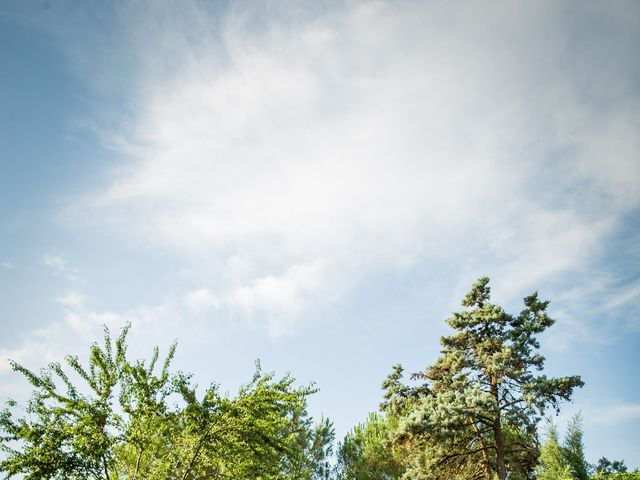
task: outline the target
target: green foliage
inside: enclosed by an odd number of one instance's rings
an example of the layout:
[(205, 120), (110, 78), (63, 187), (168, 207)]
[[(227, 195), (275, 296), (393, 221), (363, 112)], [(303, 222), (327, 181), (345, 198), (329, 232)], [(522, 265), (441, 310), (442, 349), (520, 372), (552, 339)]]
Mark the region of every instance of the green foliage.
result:
[(579, 413), (570, 420), (563, 444), (563, 454), (571, 470), (573, 480), (589, 480), (589, 465), (585, 458), (584, 449), (582, 427), (582, 416)]
[(537, 467), (536, 478), (539, 480), (574, 480), (570, 464), (567, 460), (562, 448), (559, 444), (557, 430), (553, 424), (549, 423), (546, 440), (541, 447), (540, 452), (539, 466)]
[[(541, 449), (540, 461), (536, 470), (537, 474), (536, 479), (542, 480), (640, 480), (640, 471), (628, 472), (624, 461), (612, 461), (603, 456), (593, 468), (585, 459), (584, 452), (582, 425), (582, 414), (576, 414), (569, 422), (562, 446), (558, 444), (558, 435), (555, 427), (550, 421), (548, 429), (547, 438)], [(595, 471), (593, 475), (589, 475), (590, 469)]]
[(317, 424), (312, 424), (312, 419), (308, 416), (304, 404), (301, 408), (294, 412), (289, 427), (296, 448), (292, 450), (293, 454), (286, 458), (285, 468), (286, 478), (301, 480), (326, 480), (330, 478), (332, 470), (331, 461), (333, 451), (334, 433), (333, 425), (328, 419), (323, 417)]
[(177, 347), (173, 344), (162, 361), (157, 347), (149, 360), (130, 360), (127, 356), (128, 325), (114, 341), (106, 329), (103, 345), (92, 344), (86, 366), (76, 357), (66, 356), (66, 367), (54, 362), (37, 374), (14, 362), (11, 368), (25, 377), (34, 390), (26, 406), (10, 400), (0, 414), (0, 473), (29, 480), (206, 480), (507, 480), (640, 480), (640, 471), (628, 472), (623, 461), (611, 461), (603, 457), (593, 469), (585, 460), (581, 416), (573, 416), (561, 445), (555, 427), (550, 423), (544, 443), (538, 439), (538, 424), (549, 408), (557, 412), (562, 401), (570, 400), (574, 389), (583, 385), (578, 376), (550, 378), (541, 373), (545, 363), (536, 337), (555, 323), (546, 313), (548, 304), (535, 293), (525, 298), (523, 310), (517, 315), (507, 314), (500, 306), (491, 304), (488, 279), (480, 278), (465, 297), (462, 310), (447, 320), (455, 333), (441, 339), (441, 355), (432, 365), (410, 377), (417, 383), (405, 385), (402, 366), (396, 365), (383, 384), (384, 396), (380, 409), (348, 433), (337, 450), (337, 464), (332, 467), (333, 424), (323, 416), (316, 424), (307, 412), (307, 401), (314, 388), (296, 386), (291, 376), (278, 377), (262, 371), (258, 362), (253, 378), (233, 396), (221, 393), (215, 384), (199, 390), (188, 373), (169, 371)]
[(632, 472), (623, 472), (601, 473), (597, 473), (590, 478), (593, 480), (640, 480), (640, 471), (637, 470)]
[(175, 344), (171, 347), (161, 367), (157, 368), (159, 353), (156, 348), (149, 362), (127, 360), (126, 327), (114, 343), (106, 330), (104, 346), (91, 346), (88, 367), (83, 367), (77, 357), (67, 357), (66, 363), (84, 385), (77, 387), (59, 363), (54, 363), (36, 374), (13, 362), (12, 368), (25, 376), (35, 390), (24, 411), (26, 416), (16, 416), (17, 404), (11, 400), (0, 415), (0, 446), (4, 454), (0, 469), (8, 478), (19, 475), (26, 479), (137, 479), (190, 480), (210, 478), (229, 479), (294, 479), (298, 480), (327, 479), (333, 434), (332, 424), (327, 419), (314, 426), (306, 411), (307, 397), (315, 391), (309, 387), (295, 387), (293, 379), (287, 376), (280, 379), (261, 371), (259, 364), (251, 381), (242, 387), (235, 398), (220, 394), (216, 385), (212, 385), (200, 395), (189, 374), (169, 372), (169, 366), (175, 352)]
[(499, 306), (490, 303), (490, 290), (487, 278), (481, 278), (474, 285), (463, 301), (464, 311), (454, 314), (447, 322), (456, 331), (453, 335), (441, 338), (442, 354), (432, 366), (412, 377), (424, 383), (413, 389), (403, 387), (400, 382), (401, 369), (397, 368), (388, 379), (384, 406), (394, 412), (401, 412), (395, 439), (397, 444), (414, 446), (418, 466), (407, 478), (483, 478), (487, 480), (513, 478), (530, 478), (537, 459), (537, 425), (548, 408), (558, 410), (561, 401), (570, 399), (575, 388), (583, 384), (578, 376), (551, 378), (538, 373), (544, 368), (544, 357), (538, 353), (539, 344), (536, 336), (555, 323), (546, 313), (548, 302), (539, 300), (537, 292), (525, 298), (523, 310), (516, 316), (507, 313)]
[(390, 434), (395, 428), (393, 419), (376, 413), (371, 413), (366, 421), (356, 426), (345, 438), (338, 448), (338, 480), (390, 480), (399, 479), (404, 471), (401, 460), (402, 452), (395, 448), (390, 441)]
[(602, 474), (623, 473), (627, 472), (627, 468), (624, 461), (620, 461), (614, 460), (612, 461), (605, 457), (601, 457), (595, 467), (596, 474)]
[(618, 461), (614, 460), (612, 461), (605, 457), (601, 457), (595, 467), (595, 474), (590, 478), (593, 480), (640, 480), (640, 470), (634, 470), (633, 472), (629, 472), (623, 460)]

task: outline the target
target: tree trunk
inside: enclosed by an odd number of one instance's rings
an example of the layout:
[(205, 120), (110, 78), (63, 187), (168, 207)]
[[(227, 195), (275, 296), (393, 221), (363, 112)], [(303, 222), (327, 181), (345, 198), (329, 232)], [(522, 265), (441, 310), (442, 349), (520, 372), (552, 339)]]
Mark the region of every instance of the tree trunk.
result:
[(473, 417), (470, 417), (472, 424), (474, 432), (483, 450), (482, 452), (483, 456), (483, 465), (485, 472), (486, 480), (493, 480), (493, 473), (488, 452), (487, 447), (482, 437), (482, 435)]
[(494, 431), (495, 440), (496, 448), (496, 454), (497, 472), (499, 480), (506, 480), (505, 448), (504, 439), (501, 427), (500, 418), (498, 417), (495, 422), (493, 427)]
[(497, 414), (493, 426), (494, 436), (496, 451), (496, 463), (498, 478), (500, 480), (506, 480), (505, 446), (503, 433), (502, 431), (498, 381), (497, 376), (492, 375), (491, 380), (491, 391), (496, 401)]

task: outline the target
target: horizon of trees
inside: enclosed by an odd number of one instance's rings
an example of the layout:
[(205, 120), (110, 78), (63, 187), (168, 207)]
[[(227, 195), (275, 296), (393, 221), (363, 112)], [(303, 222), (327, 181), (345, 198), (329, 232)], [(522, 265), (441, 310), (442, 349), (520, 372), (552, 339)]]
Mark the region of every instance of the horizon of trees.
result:
[(562, 441), (553, 422), (540, 427), (549, 412), (558, 413), (563, 402), (570, 401), (574, 390), (584, 385), (579, 375), (551, 378), (544, 375), (544, 357), (540, 354), (537, 336), (555, 323), (547, 314), (548, 301), (540, 300), (537, 293), (525, 297), (522, 311), (515, 315), (492, 303), (488, 278), (479, 278), (462, 302), (463, 309), (446, 320), (454, 332), (441, 339), (441, 354), (432, 365), (409, 376), (410, 383), (404, 382), (404, 368), (397, 364), (382, 385), (384, 392), (379, 412), (373, 412), (347, 434), (334, 451), (335, 433), (329, 418), (313, 419), (307, 412), (308, 399), (316, 390), (311, 386), (297, 386), (293, 377), (264, 373), (258, 361), (254, 376), (234, 395), (222, 394), (216, 383), (199, 390), (190, 373), (170, 371), (176, 345), (172, 345), (162, 361), (157, 346), (148, 360), (132, 360), (127, 357), (127, 325), (114, 341), (106, 327), (103, 345), (92, 344), (87, 366), (76, 357), (66, 356), (65, 365), (52, 363), (37, 374), (12, 361), (11, 367), (27, 379), (34, 393), (24, 406), (10, 399), (0, 414), (0, 470), (7, 478), (41, 479), (152, 480), (241, 479), (345, 480), (640, 480), (640, 471), (629, 472), (624, 462), (602, 458), (594, 466), (585, 461), (581, 415), (572, 417)]

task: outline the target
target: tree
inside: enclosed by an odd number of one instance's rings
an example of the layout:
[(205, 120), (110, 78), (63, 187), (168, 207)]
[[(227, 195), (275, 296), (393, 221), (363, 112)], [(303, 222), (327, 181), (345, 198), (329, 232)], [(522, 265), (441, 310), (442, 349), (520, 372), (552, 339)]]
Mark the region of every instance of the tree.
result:
[[(0, 447), (4, 453), (0, 468), (7, 478), (20, 475), (25, 479), (168, 480), (223, 479), (319, 479), (316, 473), (326, 467), (327, 442), (332, 441), (333, 429), (327, 420), (315, 428), (306, 412), (307, 397), (315, 391), (309, 387), (295, 387), (290, 376), (278, 379), (261, 371), (259, 363), (251, 381), (242, 387), (235, 397), (220, 394), (214, 383), (200, 395), (189, 374), (169, 372), (176, 345), (171, 347), (161, 367), (157, 368), (159, 352), (156, 348), (149, 362), (127, 360), (126, 327), (114, 343), (106, 329), (104, 346), (91, 346), (88, 367), (83, 366), (77, 357), (66, 357), (66, 364), (84, 385), (76, 386), (60, 363), (53, 363), (37, 374), (16, 363), (12, 363), (13, 369), (25, 376), (35, 391), (24, 409), (25, 415), (20, 417), (16, 402), (10, 401), (0, 415)], [(306, 468), (304, 475), (292, 474), (290, 466), (301, 462)]]
[(601, 457), (595, 467), (595, 472), (591, 479), (594, 480), (640, 480), (640, 470), (637, 469), (629, 473), (627, 467), (625, 464), (624, 460), (614, 460), (612, 461), (605, 457)]
[(589, 465), (585, 458), (582, 428), (582, 416), (578, 413), (570, 420), (564, 440), (562, 449), (565, 459), (570, 467), (573, 479), (578, 480), (589, 480)]
[(596, 474), (604, 474), (606, 475), (614, 473), (623, 473), (627, 472), (627, 468), (623, 459), (619, 461), (615, 460), (611, 461), (606, 457), (601, 457), (595, 467)]
[(291, 432), (293, 436), (296, 448), (296, 454), (288, 457), (285, 466), (286, 477), (297, 480), (329, 480), (332, 470), (330, 461), (333, 453), (334, 431), (332, 422), (323, 416), (318, 423), (313, 424), (312, 419), (308, 416), (305, 405), (301, 405), (300, 409), (293, 414), (291, 421)]
[(550, 422), (548, 427), (546, 440), (540, 450), (540, 462), (537, 468), (536, 480), (573, 480), (571, 467), (565, 456), (562, 448), (559, 444), (557, 431), (554, 425)]
[(400, 478), (404, 472), (401, 460), (401, 452), (395, 449), (391, 441), (391, 433), (396, 427), (392, 417), (385, 416), (375, 413), (371, 413), (365, 422), (359, 424), (348, 433), (338, 448), (338, 472), (337, 476), (339, 480), (395, 480)]
[(594, 474), (591, 478), (593, 480), (640, 480), (640, 470), (635, 470), (632, 472), (617, 472), (605, 473), (603, 472)]
[(523, 310), (517, 315), (508, 314), (502, 307), (490, 303), (489, 278), (481, 278), (473, 286), (462, 303), (466, 310), (455, 314), (447, 321), (456, 333), (441, 339), (441, 355), (432, 366), (413, 376), (424, 383), (412, 391), (395, 387), (398, 393), (389, 395), (400, 403), (407, 398), (411, 399), (409, 411), (402, 416), (396, 435), (398, 443), (423, 442), (429, 453), (425, 468), (432, 470), (425, 478), (449, 478), (450, 472), (468, 468), (467, 478), (506, 479), (509, 471), (510, 478), (529, 478), (537, 460), (537, 425), (549, 407), (558, 410), (561, 401), (570, 399), (575, 388), (584, 385), (579, 376), (550, 378), (540, 373), (544, 366), (544, 357), (538, 353), (539, 344), (537, 336), (555, 323), (547, 314), (548, 302), (539, 300), (537, 292), (525, 298)]

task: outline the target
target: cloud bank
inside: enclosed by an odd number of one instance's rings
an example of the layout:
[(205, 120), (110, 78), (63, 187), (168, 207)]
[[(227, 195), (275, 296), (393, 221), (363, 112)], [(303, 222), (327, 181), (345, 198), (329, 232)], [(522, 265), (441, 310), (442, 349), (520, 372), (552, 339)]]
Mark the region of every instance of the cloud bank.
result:
[[(127, 45), (119, 45), (117, 58), (133, 66), (129, 80), (131, 115), (118, 127), (101, 132), (106, 144), (128, 160), (110, 174), (106, 187), (75, 202), (67, 216), (85, 222), (93, 218), (147, 244), (173, 249), (199, 271), (197, 288), (185, 294), (190, 305), (263, 317), (273, 337), (287, 333), (311, 306), (337, 300), (365, 278), (393, 268), (429, 268), (430, 263), (448, 262), (465, 283), (484, 271), (500, 277), (510, 295), (589, 270), (640, 200), (640, 112), (635, 71), (628, 68), (637, 20), (626, 12), (630, 5), (560, 4), (555, 2), (479, 4), (439, 2), (353, 2), (317, 5), (312, 9), (237, 4), (224, 10), (207, 9), (198, 2), (160, 3), (153, 7), (153, 22), (133, 5), (123, 5), (116, 16)], [(595, 24), (588, 33), (580, 25)]]

